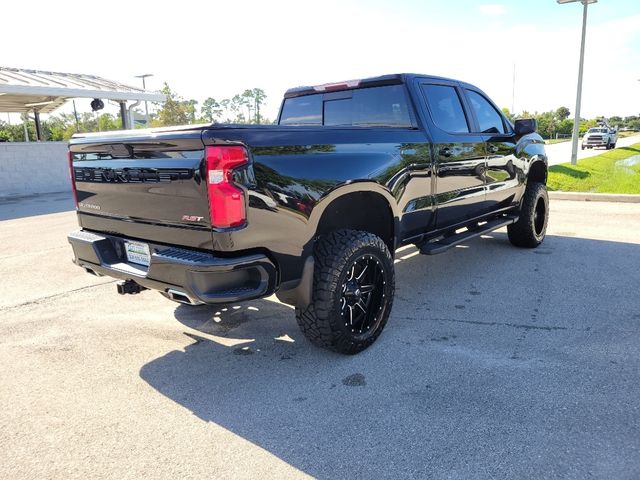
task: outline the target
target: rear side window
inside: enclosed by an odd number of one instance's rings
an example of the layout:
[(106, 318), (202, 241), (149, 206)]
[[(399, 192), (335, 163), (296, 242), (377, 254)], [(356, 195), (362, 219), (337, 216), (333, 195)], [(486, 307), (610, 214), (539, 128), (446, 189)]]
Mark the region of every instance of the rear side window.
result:
[(483, 133), (507, 133), (503, 119), (501, 115), (485, 97), (474, 91), (470, 90), (466, 90), (470, 102), (479, 124), (479, 130)]
[(306, 96), (297, 97), (285, 99), (280, 120), (280, 125), (322, 125), (322, 95), (310, 95)]
[(469, 127), (458, 93), (454, 87), (443, 85), (439, 85), (423, 84), (422, 87), (433, 121), (438, 128), (451, 133), (465, 133), (469, 132)]
[[(379, 126), (402, 127), (411, 127), (412, 123), (405, 91), (403, 85), (381, 86), (332, 93), (311, 95), (286, 99), (283, 108), (280, 120), (280, 125), (310, 125), (374, 127)], [(313, 123), (300, 120), (313, 117)]]

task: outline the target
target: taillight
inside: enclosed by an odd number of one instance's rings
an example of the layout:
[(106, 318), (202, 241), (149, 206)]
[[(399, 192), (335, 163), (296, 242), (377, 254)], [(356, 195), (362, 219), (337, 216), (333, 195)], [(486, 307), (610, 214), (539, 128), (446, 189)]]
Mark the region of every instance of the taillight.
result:
[(207, 146), (206, 151), (206, 164), (210, 217), (212, 226), (218, 228), (227, 228), (241, 225), (246, 221), (245, 200), (245, 195), (243, 190), (233, 183), (233, 169), (248, 163), (248, 156), (245, 148), (241, 146)]
[(75, 176), (73, 166), (73, 155), (71, 151), (69, 151), (68, 154), (69, 171), (73, 197), (75, 203), (76, 209), (78, 206), (78, 198), (76, 185), (75, 180)]

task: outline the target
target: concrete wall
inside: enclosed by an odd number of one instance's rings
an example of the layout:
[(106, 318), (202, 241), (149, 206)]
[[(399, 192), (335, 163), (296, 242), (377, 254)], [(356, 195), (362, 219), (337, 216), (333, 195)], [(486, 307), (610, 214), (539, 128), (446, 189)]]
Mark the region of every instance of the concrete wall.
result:
[(0, 142), (0, 197), (14, 196), (67, 191), (71, 190), (68, 163), (68, 146), (66, 142), (34, 142), (26, 143)]

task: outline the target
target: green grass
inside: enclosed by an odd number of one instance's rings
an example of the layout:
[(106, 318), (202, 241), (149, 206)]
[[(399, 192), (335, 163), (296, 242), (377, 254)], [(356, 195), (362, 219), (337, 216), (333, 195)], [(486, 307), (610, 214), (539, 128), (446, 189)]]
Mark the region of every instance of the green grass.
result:
[(622, 131), (618, 133), (618, 137), (620, 138), (624, 138), (629, 137), (635, 135), (639, 135), (639, 133), (638, 132), (626, 131)]
[(569, 162), (549, 167), (548, 189), (554, 191), (611, 193), (640, 194), (640, 164), (623, 168), (614, 166), (616, 162), (640, 154), (640, 142), (627, 147), (623, 147), (608, 151), (600, 155), (585, 159), (579, 160), (577, 166), (572, 166)]

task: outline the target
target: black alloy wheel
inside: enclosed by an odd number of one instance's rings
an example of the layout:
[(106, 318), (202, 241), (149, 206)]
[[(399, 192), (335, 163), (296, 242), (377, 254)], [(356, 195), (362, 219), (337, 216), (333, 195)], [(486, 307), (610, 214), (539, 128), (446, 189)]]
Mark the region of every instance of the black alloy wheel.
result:
[(377, 325), (380, 319), (380, 313), (382, 309), (385, 295), (384, 288), (386, 284), (385, 273), (378, 259), (371, 255), (362, 255), (353, 262), (342, 285), (342, 294), (340, 302), (342, 316), (344, 320), (344, 326), (351, 330), (353, 334), (365, 334)]

